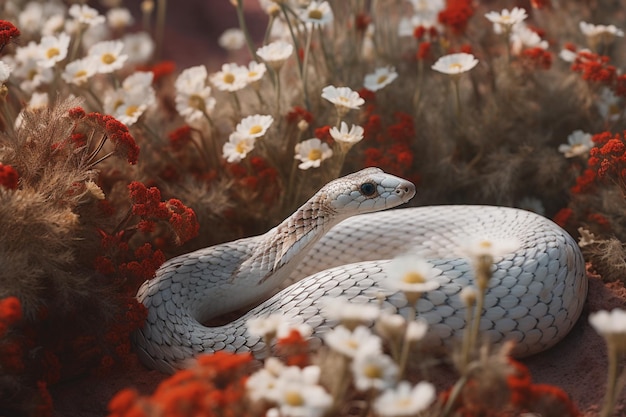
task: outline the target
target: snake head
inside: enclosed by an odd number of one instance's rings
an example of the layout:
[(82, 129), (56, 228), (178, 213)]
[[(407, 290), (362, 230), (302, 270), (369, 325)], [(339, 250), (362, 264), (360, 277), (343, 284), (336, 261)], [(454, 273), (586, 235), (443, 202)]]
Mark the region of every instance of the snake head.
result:
[(322, 190), (326, 195), (328, 203), (338, 214), (351, 215), (376, 211), (394, 207), (409, 201), (416, 193), (415, 185), (409, 181), (393, 175), (385, 173), (381, 169), (371, 167), (345, 176), (328, 183)]

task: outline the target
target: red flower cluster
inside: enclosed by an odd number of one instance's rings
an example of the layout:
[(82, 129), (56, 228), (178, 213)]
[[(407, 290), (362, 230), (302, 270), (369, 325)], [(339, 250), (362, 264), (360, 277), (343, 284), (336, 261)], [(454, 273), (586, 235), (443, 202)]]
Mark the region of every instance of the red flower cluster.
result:
[(161, 202), (161, 194), (158, 188), (154, 187), (149, 188), (140, 182), (134, 181), (128, 187), (133, 204), (132, 213), (143, 218), (140, 226), (143, 230), (148, 231), (153, 230), (155, 221), (164, 221), (168, 222), (176, 237), (176, 244), (182, 244), (197, 236), (199, 232), (199, 225), (195, 213), (191, 208), (187, 207), (179, 200), (175, 199), (171, 199), (166, 202)]
[(114, 146), (115, 154), (126, 159), (131, 164), (136, 164), (139, 156), (139, 149), (133, 137), (129, 132), (128, 127), (110, 115), (103, 115), (96, 112), (92, 112), (85, 115), (83, 119), (89, 124), (101, 129)]
[(17, 322), (22, 319), (22, 314), (21, 303), (17, 297), (8, 297), (0, 300), (0, 338), (5, 335), (9, 327)]
[[(459, 416), (468, 417), (482, 416), (487, 417), (499, 417), (513, 415), (519, 415), (527, 412), (544, 416), (557, 417), (576, 417), (581, 416), (577, 408), (566, 393), (560, 388), (544, 384), (533, 384), (530, 373), (524, 365), (509, 358), (512, 368), (512, 372), (506, 379), (506, 388), (508, 392), (508, 398), (504, 397), (499, 393), (494, 396), (493, 387), (485, 387), (479, 376), (468, 380), (463, 387), (460, 394), (454, 401), (453, 409)], [(451, 389), (442, 394), (443, 403), (450, 401)]]
[(609, 64), (610, 60), (609, 57), (597, 54), (587, 51), (579, 51), (571, 68), (573, 71), (581, 73), (584, 80), (602, 83), (611, 86), (616, 77), (617, 71), (615, 66)]
[(531, 70), (541, 69), (546, 70), (550, 69), (552, 62), (552, 54), (544, 49), (537, 47), (533, 48), (529, 48), (525, 49), (520, 53), (520, 57), (524, 66)]
[(4, 188), (13, 190), (18, 188), (19, 175), (15, 169), (11, 166), (0, 163), (0, 186), (4, 187)]
[(462, 34), (466, 29), (469, 19), (474, 15), (474, 10), (471, 0), (447, 0), (446, 6), (438, 15), (438, 21), (442, 24), (450, 28), (453, 34), (458, 35)]
[(251, 368), (252, 358), (250, 353), (238, 354), (218, 352), (214, 354), (199, 356), (195, 367), (179, 371), (169, 378), (162, 382), (151, 396), (140, 396), (136, 390), (128, 388), (120, 391), (110, 401), (108, 407), (111, 417), (138, 417), (156, 415), (161, 415), (173, 417), (194, 415), (210, 417), (214, 416), (233, 417), (243, 417), (248, 415), (244, 399), (246, 377)]
[(183, 125), (168, 134), (169, 143), (171, 148), (175, 151), (179, 151), (192, 141), (192, 128), (188, 125)]
[(233, 193), (248, 204), (250, 203), (250, 195), (254, 199), (259, 199), (264, 204), (271, 206), (277, 201), (280, 193), (280, 186), (278, 180), (278, 171), (272, 166), (262, 157), (255, 156), (250, 158), (250, 166), (247, 167), (242, 164), (229, 164), (228, 167), (231, 175), (239, 186), (230, 187)]
[(285, 363), (289, 366), (304, 367), (310, 364), (310, 350), (309, 341), (303, 337), (301, 333), (296, 329), (292, 329), (286, 337), (279, 338), (276, 345), (277, 351), (277, 355), (284, 358)]
[(139, 66), (137, 69), (139, 71), (149, 71), (153, 73), (153, 83), (156, 83), (164, 77), (174, 73), (176, 68), (176, 64), (174, 61), (166, 60), (164, 61), (160, 61), (152, 65)]
[(9, 43), (15, 39), (20, 36), (20, 32), (18, 28), (14, 26), (11, 22), (4, 20), (0, 20), (0, 51)]
[(292, 110), (287, 113), (286, 117), (287, 123), (297, 124), (303, 120), (309, 124), (313, 123), (313, 114), (301, 107), (295, 106)]
[(411, 116), (405, 113), (398, 112), (395, 115), (396, 122), (385, 129), (382, 124), (381, 117), (375, 114), (370, 115), (367, 122), (364, 127), (364, 138), (368, 141), (376, 141), (378, 145), (365, 149), (365, 166), (376, 166), (393, 173), (404, 176), (408, 176), (412, 167), (414, 155), (410, 147), (416, 136), (416, 133), (413, 120)]

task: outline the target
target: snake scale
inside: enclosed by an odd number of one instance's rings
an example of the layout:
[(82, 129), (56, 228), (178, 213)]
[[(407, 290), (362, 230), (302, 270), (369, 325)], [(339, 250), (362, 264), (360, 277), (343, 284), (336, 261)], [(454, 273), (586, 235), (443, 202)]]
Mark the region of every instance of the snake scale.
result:
[[(520, 249), (495, 261), (480, 328), (492, 343), (513, 339), (516, 343), (514, 353), (521, 357), (550, 348), (567, 334), (581, 313), (587, 290), (585, 264), (577, 244), (565, 231), (549, 220), (532, 212), (512, 208), (485, 206), (433, 206), (380, 211), (405, 203), (415, 195), (414, 184), (374, 168), (368, 168), (328, 183), (291, 216), (265, 234), (209, 247), (171, 259), (158, 270), (155, 277), (142, 285), (136, 297), (149, 311), (144, 327), (132, 335), (140, 359), (145, 365), (166, 373), (185, 367), (195, 355), (223, 350), (260, 352), (264, 346), (263, 341), (247, 332), (246, 320), (280, 312), (312, 326), (317, 337), (336, 324), (319, 314), (325, 297), (345, 297), (356, 303), (378, 302), (384, 293), (384, 305), (405, 314), (408, 310), (403, 295), (387, 290), (381, 283), (385, 278), (385, 263), (395, 256), (410, 251), (429, 261), (440, 271), (438, 289), (425, 294), (417, 303), (418, 314), (430, 323), (425, 344), (435, 347), (447, 344), (459, 336), (465, 325), (465, 307), (459, 296), (462, 288), (473, 284), (473, 272), (468, 260), (457, 255), (462, 240), (477, 237), (491, 239), (516, 238)], [(208, 327), (201, 324), (213, 318), (255, 304), (259, 304), (241, 317), (221, 326)]]

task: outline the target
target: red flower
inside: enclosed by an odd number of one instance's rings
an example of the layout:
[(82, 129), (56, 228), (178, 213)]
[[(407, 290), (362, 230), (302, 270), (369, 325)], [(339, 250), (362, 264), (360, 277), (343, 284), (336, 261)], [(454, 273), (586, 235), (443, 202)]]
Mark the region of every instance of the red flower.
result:
[(18, 28), (14, 26), (11, 22), (4, 20), (0, 20), (0, 51), (9, 43), (16, 38), (20, 36), (20, 32)]
[(313, 114), (309, 112), (303, 108), (296, 105), (292, 110), (287, 113), (286, 118), (287, 122), (296, 124), (303, 120), (310, 124), (313, 122)]
[(573, 210), (570, 208), (564, 208), (557, 212), (553, 219), (553, 221), (557, 224), (562, 227), (565, 227), (568, 223), (569, 219), (573, 216)]
[(86, 116), (86, 112), (85, 111), (82, 107), (78, 106), (69, 110), (68, 113), (69, 117), (75, 120), (79, 120), (85, 117)]
[(166, 206), (170, 212), (169, 222), (173, 229), (177, 237), (177, 242), (181, 244), (197, 236), (199, 232), (199, 225), (195, 213), (191, 208), (187, 207), (178, 199), (170, 199), (166, 204)]
[(137, 69), (140, 71), (149, 71), (153, 73), (153, 83), (157, 82), (164, 77), (171, 74), (175, 72), (176, 66), (174, 61), (165, 60), (158, 62), (153, 65), (139, 66)]
[(419, 45), (417, 55), (417, 59), (420, 60), (426, 60), (426, 59), (431, 57), (432, 44), (429, 42), (421, 42)]
[(469, 20), (473, 15), (474, 11), (471, 0), (448, 0), (445, 8), (438, 15), (438, 21), (442, 24), (449, 27), (455, 35), (461, 35), (465, 30)]
[(192, 130), (189, 125), (184, 125), (169, 133), (168, 137), (170, 145), (175, 151), (181, 150), (185, 146), (192, 141), (192, 135), (191, 137)]
[(573, 71), (581, 73), (584, 80), (607, 84), (610, 85), (615, 79), (617, 72), (616, 68), (609, 64), (609, 57), (600, 55), (586, 51), (580, 51), (571, 67)]
[(531, 69), (542, 69), (546, 70), (550, 68), (552, 63), (552, 55), (547, 51), (538, 47), (525, 49), (521, 52), (520, 56), (523, 60), (526, 65)]
[(367, 29), (372, 20), (372, 19), (368, 14), (361, 12), (355, 16), (355, 27), (358, 32), (365, 32)]
[(292, 366), (304, 367), (310, 364), (309, 356), (310, 350), (308, 342), (297, 329), (292, 329), (288, 335), (288, 336), (278, 339), (277, 343), (277, 347), (279, 355), (284, 356), (286, 361), (287, 365)]
[(332, 138), (330, 134), (330, 131), (331, 127), (327, 125), (317, 128), (314, 132), (314, 136), (319, 139), (323, 142), (327, 142), (328, 143), (332, 142)]
[(15, 169), (11, 166), (0, 163), (0, 186), (9, 189), (14, 190), (18, 188), (19, 175)]
[(616, 77), (615, 83), (613, 87), (613, 90), (616, 96), (626, 97), (626, 74), (622, 74)]
[(15, 323), (22, 319), (22, 314), (21, 301), (16, 297), (12, 296), (0, 300), (0, 320), (10, 325)]

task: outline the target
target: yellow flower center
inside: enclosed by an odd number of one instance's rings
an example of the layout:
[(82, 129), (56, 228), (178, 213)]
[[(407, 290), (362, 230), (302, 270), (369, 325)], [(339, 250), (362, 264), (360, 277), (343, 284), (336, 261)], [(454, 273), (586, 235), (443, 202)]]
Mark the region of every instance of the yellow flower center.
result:
[(485, 240), (484, 240), (479, 243), (479, 246), (484, 249), (488, 249), (492, 248), (493, 245), (492, 242)]
[(231, 73), (225, 73), (223, 77), (223, 82), (227, 84), (231, 84), (234, 83), (235, 79), (235, 76)]
[(415, 271), (411, 271), (406, 273), (403, 277), (402, 281), (405, 283), (410, 284), (421, 284), (425, 282), (426, 282), (425, 276)]
[(116, 61), (116, 57), (112, 54), (110, 53), (106, 53), (101, 56), (101, 61), (105, 64), (109, 65), (115, 62)]
[(377, 79), (377, 83), (380, 84), (384, 83), (388, 78), (387, 75), (382, 75)]
[(363, 371), (363, 374), (367, 377), (371, 379), (379, 379), (381, 378), (383, 373), (380, 367), (370, 364), (365, 367)]
[(316, 20), (320, 20), (323, 18), (323, 14), (319, 9), (315, 9), (310, 11), (309, 11), (308, 15), (309, 19)]
[(189, 107), (202, 111), (205, 111), (205, 102), (203, 98), (198, 95), (193, 95), (189, 96), (188, 103)]
[(262, 126), (258, 125), (254, 125), (249, 129), (249, 133), (250, 135), (254, 135), (262, 132), (263, 130)]
[(240, 141), (242, 142), (237, 143), (235, 147), (236, 152), (240, 154), (243, 154), (247, 152), (247, 147), (244, 141)]
[(257, 76), (258, 73), (255, 71), (249, 71), (248, 73), (248, 77), (252, 78), (256, 76)]
[(83, 70), (80, 70), (75, 73), (75, 78), (79, 78), (83, 77), (87, 75), (87, 71)]
[(308, 155), (308, 159), (313, 161), (314, 160), (319, 160), (322, 158), (322, 154), (321, 150), (317, 149), (313, 149), (309, 151)]
[(60, 51), (58, 48), (54, 47), (50, 48), (46, 51), (46, 56), (49, 60), (50, 59), (56, 56), (60, 55)]
[(457, 63), (452, 63), (454, 64), (450, 64), (450, 69), (453, 70), (459, 71), (462, 70), (463, 66), (461, 64)]
[(139, 109), (139, 107), (135, 105), (130, 105), (132, 106), (128, 106), (125, 112), (126, 115), (129, 116), (133, 116)]
[(291, 392), (286, 393), (285, 398), (284, 396), (285, 403), (289, 405), (289, 406), (298, 407), (304, 405), (304, 400), (302, 396), (299, 392), (289, 391)]

